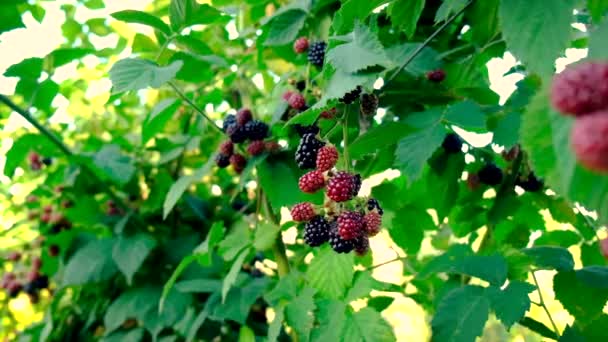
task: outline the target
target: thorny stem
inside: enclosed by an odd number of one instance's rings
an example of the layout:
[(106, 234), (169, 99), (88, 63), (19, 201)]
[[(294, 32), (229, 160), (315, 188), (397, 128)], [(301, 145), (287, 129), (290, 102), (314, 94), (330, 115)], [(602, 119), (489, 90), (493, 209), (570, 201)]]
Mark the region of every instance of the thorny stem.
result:
[(168, 82), (171, 87), (178, 95), (181, 98), (189, 105), (199, 114), (210, 123), (212, 127), (219, 131), (223, 133), (221, 128), (217, 126), (213, 120), (199, 107), (182, 92), (173, 82)]
[(534, 271), (531, 272), (533, 280), (536, 286), (538, 294), (539, 294), (540, 306), (542, 306), (547, 315), (549, 319), (556, 336), (560, 337), (559, 331), (547, 307), (544, 301), (541, 290)]
[[(287, 258), (285, 246), (283, 242), (281, 233), (279, 232), (272, 247), (273, 252), (277, 263), (278, 273), (280, 277), (286, 276), (290, 271), (290, 266)], [(263, 201), (263, 205), (266, 212), (267, 217), (271, 220), (274, 225), (280, 226), (280, 222), (278, 218), (274, 213), (267, 197), (264, 193), (260, 191), (260, 197), (257, 199)]]
[(471, 0), (459, 11), (449, 18), (434, 32), (421, 44), (417, 47), (393, 74), (385, 81), (384, 86), (385, 86), (397, 76), (408, 64), (412, 62), (417, 55), (427, 46), (429, 45), (431, 41), (459, 16), (474, 2)]

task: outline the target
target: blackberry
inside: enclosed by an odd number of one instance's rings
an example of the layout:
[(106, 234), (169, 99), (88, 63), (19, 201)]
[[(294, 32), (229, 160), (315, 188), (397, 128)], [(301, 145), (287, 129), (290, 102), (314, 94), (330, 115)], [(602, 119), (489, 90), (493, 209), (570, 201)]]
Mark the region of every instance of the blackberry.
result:
[(479, 181), (484, 184), (488, 185), (493, 186), (497, 185), (501, 183), (503, 178), (503, 173), (501, 169), (493, 164), (486, 164), (478, 173)]
[(22, 285), (16, 282), (11, 282), (13, 283), (8, 284), (7, 288), (9, 297), (14, 298), (15, 298), (18, 296), (22, 289)]
[(379, 104), (379, 100), (377, 96), (374, 94), (368, 94), (366, 93), (361, 95), (360, 100), (360, 112), (364, 115), (370, 116), (375, 115), (376, 112)]
[(329, 240), (329, 236), (330, 226), (326, 219), (321, 216), (315, 216), (312, 220), (305, 224), (304, 233), (304, 239), (307, 244), (312, 247), (316, 247), (321, 245)]
[(220, 144), (219, 148), (219, 152), (227, 156), (231, 156), (232, 155), (234, 151), (234, 147), (233, 143), (229, 140), (227, 140)]
[(306, 104), (304, 96), (302, 94), (295, 92), (297, 93), (294, 93), (289, 97), (287, 101), (290, 107), (294, 108), (295, 109), (301, 110)]
[(354, 249), (356, 254), (359, 256), (363, 256), (368, 253), (369, 249), (370, 249), (368, 236), (363, 235), (353, 240)]
[(306, 134), (312, 134), (316, 135), (320, 132), (320, 128), (315, 124), (307, 126), (304, 126), (299, 124), (295, 124), (294, 127), (297, 133), (300, 137), (302, 137)]
[(309, 42), (307, 38), (306, 37), (303, 37), (299, 38), (295, 41), (293, 46), (294, 52), (299, 53), (303, 53), (307, 51), (309, 47)]
[(314, 193), (319, 190), (325, 186), (325, 180), (324, 176), (322, 172), (318, 170), (314, 170), (308, 172), (302, 176), (300, 178), (298, 183), (300, 190), (306, 193)]
[(31, 282), (37, 289), (43, 289), (48, 288), (49, 284), (49, 279), (47, 275), (40, 275)]
[(295, 154), (295, 160), (297, 164), (300, 169), (312, 169), (316, 167), (316, 160), (319, 149), (326, 144), (316, 138), (315, 134), (305, 134), (302, 138), (299, 144)]
[(449, 154), (453, 154), (461, 152), (462, 146), (462, 141), (460, 137), (456, 134), (454, 133), (448, 133), (442, 142), (442, 146), (445, 151)]
[(247, 139), (254, 140), (261, 140), (265, 139), (268, 135), (269, 127), (264, 123), (260, 121), (256, 120), (252, 120), (247, 123), (244, 127), (245, 135)]
[(382, 220), (381, 214), (377, 212), (373, 211), (368, 213), (364, 216), (365, 228), (365, 232), (366, 232), (368, 236), (374, 236), (378, 234), (381, 228)]
[(360, 190), (362, 183), (361, 177), (360, 174), (357, 174), (353, 175), (353, 183), (352, 196), (355, 197), (357, 196)]
[(437, 83), (441, 82), (445, 79), (446, 75), (445, 71), (441, 69), (436, 69), (438, 70), (434, 70), (427, 73), (426, 76), (429, 81)]
[(47, 166), (50, 166), (52, 163), (52, 158), (48, 157), (46, 157), (42, 159), (42, 163)]
[(228, 129), (236, 124), (236, 116), (232, 114), (228, 114), (230, 115), (227, 115), (223, 122), (223, 124), (222, 129), (224, 133), (227, 133)]
[(375, 198), (370, 198), (367, 202), (367, 208), (370, 212), (375, 210), (381, 215), (383, 215), (383, 210), (380, 205), (378, 201), (379, 200), (373, 199)]
[(301, 92), (305, 90), (306, 86), (306, 82), (305, 80), (301, 80), (297, 82), (296, 85), (295, 84), (297, 90)]
[(342, 202), (350, 200), (355, 195), (353, 194), (358, 193), (361, 183), (360, 179), (361, 178), (344, 171), (339, 171), (332, 177), (330, 179), (327, 186), (327, 196), (332, 200), (336, 202)]
[(338, 233), (337, 227), (337, 223), (335, 221), (331, 226), (329, 234), (329, 243), (332, 249), (337, 253), (349, 253), (354, 249), (354, 245), (352, 240), (346, 240), (342, 239)]
[(551, 100), (553, 107), (563, 113), (578, 116), (587, 115), (596, 111), (608, 108), (608, 63), (592, 62), (585, 62), (571, 66), (554, 77), (551, 90)]
[(25, 293), (32, 295), (33, 295), (37, 294), (38, 290), (34, 284), (30, 282), (24, 285), (22, 289)]
[(236, 117), (236, 121), (238, 125), (242, 126), (244, 125), (248, 122), (252, 120), (253, 115), (250, 109), (246, 108), (242, 108), (237, 111)]
[(230, 156), (220, 153), (221, 154), (217, 154), (215, 158), (216, 164), (218, 167), (223, 168), (228, 167), (226, 166), (230, 165)]
[(233, 154), (230, 158), (230, 163), (234, 169), (236, 173), (240, 174), (245, 168), (247, 164), (247, 160), (243, 155), (236, 153), (238, 154)]
[(339, 99), (339, 101), (345, 104), (350, 104), (356, 101), (359, 97), (362, 91), (362, 90), (361, 86), (357, 86), (357, 87), (349, 92), (346, 93), (343, 97)]
[(246, 131), (243, 126), (238, 126), (236, 123), (228, 127), (226, 134), (227, 133), (230, 139), (233, 143), (238, 144), (244, 142), (247, 138), (248, 136)]
[(297, 222), (304, 222), (308, 221), (312, 219), (316, 216), (314, 207), (311, 203), (307, 202), (303, 202), (297, 204), (293, 206), (290, 212), (293, 220)]
[(327, 171), (331, 169), (335, 166), (337, 161), (339, 157), (337, 149), (333, 146), (325, 146), (320, 148), (318, 152), (316, 162), (317, 170), (323, 171)]
[(250, 155), (255, 156), (259, 155), (263, 153), (265, 149), (265, 145), (264, 141), (260, 140), (256, 140), (251, 142), (247, 148), (247, 151)]
[(322, 67), (324, 62), (325, 52), (327, 45), (324, 41), (314, 42), (314, 43), (310, 44), (308, 51), (308, 61), (313, 65), (318, 67)]
[(519, 176), (516, 181), (516, 185), (518, 185), (524, 189), (525, 191), (532, 192), (537, 192), (543, 189), (544, 185), (543, 181), (541, 179), (537, 178), (535, 174), (531, 171), (528, 176), (525, 180), (520, 180)]
[(362, 215), (358, 212), (346, 211), (341, 213), (337, 220), (338, 224), (338, 232), (341, 237), (346, 240), (351, 240), (363, 235), (365, 227), (365, 222)]

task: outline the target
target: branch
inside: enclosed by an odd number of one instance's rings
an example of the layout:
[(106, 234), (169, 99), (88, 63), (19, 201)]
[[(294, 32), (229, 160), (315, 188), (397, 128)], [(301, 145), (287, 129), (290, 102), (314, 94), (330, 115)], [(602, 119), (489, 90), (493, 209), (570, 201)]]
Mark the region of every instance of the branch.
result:
[(208, 117), (204, 111), (184, 94), (173, 82), (169, 82), (169, 84), (176, 93), (189, 105), (199, 114), (211, 124), (211, 126), (220, 132), (223, 133), (222, 129), (216, 125), (214, 121), (209, 117)]
[(408, 64), (412, 62), (417, 55), (427, 46), (428, 46), (433, 39), (440, 33), (459, 16), (475, 1), (471, 0), (459, 11), (449, 18), (419, 46), (412, 53), (394, 73), (385, 81), (384, 86), (385, 86), (397, 76)]
[(543, 298), (539, 284), (535, 275), (534, 271), (531, 272), (535, 286), (536, 284), (538, 295), (539, 293), (540, 306), (542, 306), (548, 317), (555, 333), (559, 340), (559, 338), (560, 334), (558, 329), (546, 305)]
[[(277, 263), (278, 273), (280, 277), (286, 276), (290, 271), (290, 267), (286, 253), (284, 242), (283, 242), (280, 230), (272, 247), (273, 252)], [(263, 205), (267, 215), (273, 223), (280, 227), (280, 222), (278, 218), (274, 213), (266, 195), (260, 191), (260, 198), (257, 199), (263, 201)]]

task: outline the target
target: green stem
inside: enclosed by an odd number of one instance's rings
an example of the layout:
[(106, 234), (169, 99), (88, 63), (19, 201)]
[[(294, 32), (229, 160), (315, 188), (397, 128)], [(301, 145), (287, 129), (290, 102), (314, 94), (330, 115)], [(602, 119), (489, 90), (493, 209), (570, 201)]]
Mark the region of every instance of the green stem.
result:
[(172, 88), (178, 95), (181, 98), (189, 105), (199, 114), (210, 123), (212, 127), (219, 131), (223, 133), (221, 128), (217, 126), (213, 120), (209, 117), (208, 117), (204, 111), (184, 94), (173, 82), (169, 82), (169, 84)]
[(348, 152), (348, 118), (350, 114), (350, 108), (354, 105), (350, 104), (352, 105), (347, 105), (343, 120), (343, 152), (345, 167), (346, 171), (349, 171), (351, 165), (350, 164), (350, 160)]
[[(290, 265), (286, 253), (286, 249), (283, 241), (281, 232), (279, 232), (272, 247), (273, 252), (276, 260), (279, 277), (283, 277), (289, 274), (290, 270)], [(263, 192), (260, 192), (260, 198), (258, 199), (263, 201), (263, 205), (265, 209), (267, 217), (268, 217), (274, 225), (280, 226), (280, 220), (274, 213), (267, 197)]]
[(474, 2), (471, 0), (459, 11), (449, 18), (434, 32), (421, 44), (418, 46), (400, 66), (384, 83), (384, 87), (397, 76), (408, 64), (412, 62), (417, 55), (422, 52), (423, 49), (430, 44), (431, 41), (459, 16)]
[(540, 306), (542, 306), (548, 317), (555, 333), (558, 338), (559, 339), (560, 334), (558, 329), (546, 305), (543, 298), (541, 290), (539, 286), (539, 284), (535, 275), (535, 270), (531, 272), (533, 279), (533, 280), (537, 288), (538, 294), (539, 294)]

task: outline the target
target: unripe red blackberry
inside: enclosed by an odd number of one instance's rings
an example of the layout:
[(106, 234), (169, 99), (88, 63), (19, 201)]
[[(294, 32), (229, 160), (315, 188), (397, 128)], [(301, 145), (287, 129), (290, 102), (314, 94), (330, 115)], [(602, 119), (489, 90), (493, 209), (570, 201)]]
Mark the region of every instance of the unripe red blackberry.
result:
[(265, 150), (269, 152), (270, 153), (276, 153), (280, 151), (281, 149), (281, 145), (275, 141), (269, 141), (265, 143)]
[(600, 250), (603, 256), (608, 260), (608, 238), (605, 238), (599, 241)]
[(475, 191), (480, 187), (481, 183), (478, 174), (474, 173), (470, 173), (467, 178), (467, 186), (471, 191)]
[(375, 211), (372, 211), (367, 213), (364, 217), (365, 226), (365, 230), (368, 236), (374, 236), (378, 234), (381, 228), (382, 221), (382, 217), (379, 213)]
[(312, 43), (309, 47), (307, 58), (309, 62), (313, 65), (318, 67), (322, 67), (324, 62), (325, 52), (327, 45), (324, 41), (320, 41)]
[(307, 51), (309, 47), (309, 42), (307, 38), (305, 37), (300, 37), (295, 41), (293, 46), (294, 50), (294, 52), (299, 53), (303, 53)]
[(338, 171), (334, 176), (330, 178), (327, 188), (327, 196), (331, 199), (336, 202), (342, 202), (347, 201), (354, 197), (355, 189), (358, 193), (357, 184), (360, 188), (360, 177), (357, 183), (357, 177), (347, 172), (343, 171)]
[(20, 260), (22, 255), (18, 252), (14, 251), (9, 253), (6, 259), (10, 261), (11, 261), (15, 262)]
[(334, 222), (331, 226), (329, 236), (329, 243), (333, 250), (337, 253), (347, 253), (351, 252), (354, 248), (354, 244), (353, 240), (346, 240), (342, 238), (338, 232), (337, 227), (337, 222)]
[(451, 154), (460, 153), (462, 149), (462, 141), (460, 137), (456, 134), (454, 133), (448, 133), (442, 142), (442, 146), (446, 153)]
[(427, 72), (426, 76), (429, 81), (438, 83), (443, 81), (445, 79), (446, 75), (445, 71), (441, 69), (437, 69), (429, 72)]
[(592, 171), (599, 173), (608, 173), (608, 109), (583, 116), (576, 119), (571, 131), (571, 143), (577, 159), (580, 164)]
[(305, 222), (311, 220), (316, 214), (314, 208), (312, 204), (308, 202), (303, 202), (297, 204), (293, 206), (291, 210), (291, 214), (293, 221), (300, 222)]
[(343, 97), (339, 99), (339, 101), (345, 104), (350, 104), (356, 101), (359, 97), (362, 91), (362, 90), (361, 86), (357, 86), (356, 88), (346, 93)]
[(26, 202), (29, 203), (34, 203), (38, 202), (38, 197), (34, 195), (29, 195), (28, 197), (27, 195)]
[(305, 224), (304, 233), (304, 239), (307, 244), (312, 247), (316, 247), (321, 245), (329, 240), (330, 224), (321, 216), (316, 216)]
[(325, 146), (320, 148), (317, 155), (316, 164), (317, 170), (322, 171), (327, 171), (331, 169), (335, 166), (339, 156), (337, 149), (333, 146)]
[(31, 164), (41, 164), (41, 159), (39, 154), (35, 152), (30, 152), (28, 155), (28, 159)]
[(379, 101), (378, 97), (374, 94), (370, 94), (364, 93), (365, 94), (361, 94), (360, 101), (360, 112), (364, 115), (371, 116), (376, 114), (377, 108), (378, 110)]
[(26, 278), (28, 282), (32, 282), (33, 281), (40, 276), (39, 271), (35, 269), (28, 272)]
[(58, 245), (53, 244), (48, 247), (48, 252), (49, 256), (54, 257), (58, 255), (59, 255), (60, 250)]
[(365, 235), (361, 235), (353, 240), (353, 243), (355, 252), (358, 256), (362, 256), (366, 255), (369, 251), (370, 248), (368, 236)]
[(300, 190), (306, 193), (314, 193), (321, 189), (325, 186), (325, 180), (324, 176), (322, 172), (317, 170), (314, 170), (307, 173), (300, 177), (298, 185), (299, 185)]
[(329, 110), (323, 111), (321, 112), (320, 117), (324, 119), (333, 119), (336, 115), (337, 111), (338, 110), (334, 107)]
[(554, 77), (551, 90), (551, 101), (554, 107), (562, 113), (577, 116), (584, 115), (608, 108), (608, 63), (592, 62), (584, 62), (573, 66), (570, 66), (562, 72)]
[(62, 200), (61, 206), (62, 208), (67, 209), (73, 207), (73, 203), (74, 204), (71, 200), (64, 200), (63, 202)]
[(290, 90), (288, 90), (282, 95), (282, 99), (286, 101), (287, 103), (291, 97), (295, 92)]
[(50, 221), (51, 215), (51, 214), (47, 212), (43, 212), (40, 217), (40, 221), (44, 223), (48, 223)]
[(39, 271), (42, 266), (42, 261), (40, 257), (35, 257), (32, 261), (32, 268)]
[(8, 284), (7, 289), (9, 297), (14, 298), (15, 298), (18, 296), (22, 289), (22, 285), (18, 282), (16, 281), (14, 281)]
[(265, 145), (264, 141), (260, 140), (255, 140), (257, 141), (253, 141), (248, 145), (247, 150), (247, 152), (252, 156), (256, 156), (262, 154), (265, 150)]
[(2, 276), (2, 280), (0, 282), (0, 287), (4, 289), (7, 289), (10, 284), (15, 281), (16, 277), (15, 273), (9, 272), (7, 273), (6, 273)]
[(314, 134), (305, 134), (301, 139), (295, 154), (295, 159), (296, 163), (300, 169), (311, 169), (316, 167), (316, 160), (318, 151), (325, 143), (317, 139)]
[(365, 224), (362, 213), (350, 211), (346, 211), (341, 213), (337, 220), (338, 224), (338, 232), (341, 237), (346, 240), (350, 240), (358, 237), (363, 235), (365, 228)]
[(222, 153), (220, 153), (216, 155), (215, 159), (216, 165), (220, 168), (226, 168), (229, 164), (230, 166), (230, 156), (226, 155)]
[(481, 183), (491, 186), (494, 186), (502, 183), (503, 176), (503, 172), (500, 168), (493, 164), (486, 164), (477, 174)]
[(250, 109), (246, 108), (242, 108), (237, 111), (236, 117), (236, 121), (237, 125), (243, 126), (248, 122), (252, 120), (252, 113)]
[(293, 93), (288, 99), (287, 101), (290, 106), (295, 109), (300, 109), (302, 108), (307, 104), (303, 95), (299, 93)]
[(244, 170), (247, 164), (247, 160), (246, 159), (243, 155), (236, 153), (237, 154), (233, 154), (230, 158), (230, 163), (236, 172), (239, 174)]
[(219, 147), (219, 152), (224, 155), (229, 157), (230, 156), (233, 154), (234, 150), (234, 144), (229, 140), (222, 142)]

